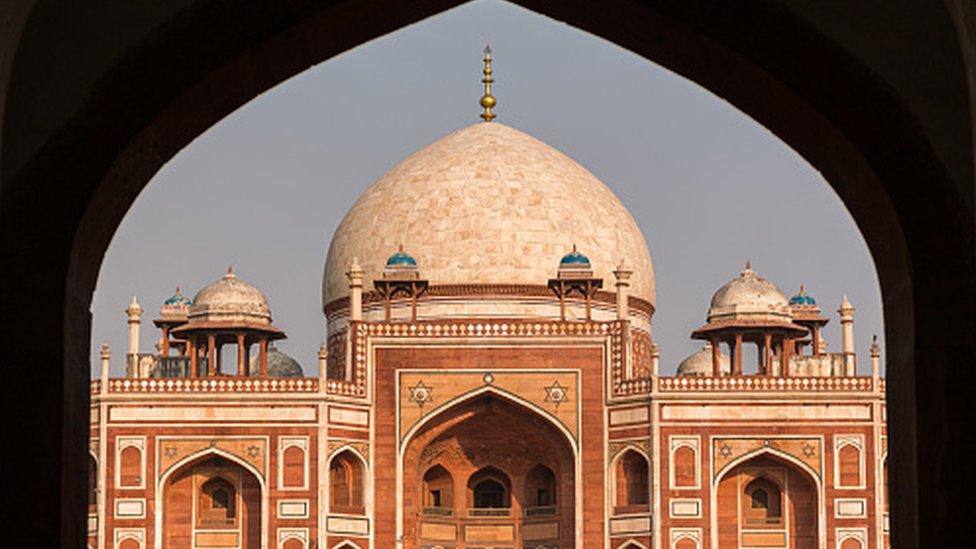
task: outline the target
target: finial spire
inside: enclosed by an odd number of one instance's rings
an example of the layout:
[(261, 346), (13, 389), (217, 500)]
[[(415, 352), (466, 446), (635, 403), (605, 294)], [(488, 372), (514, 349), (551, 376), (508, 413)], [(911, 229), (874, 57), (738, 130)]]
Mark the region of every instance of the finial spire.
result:
[(482, 84), (484, 84), (484, 94), (480, 100), (480, 104), (485, 111), (479, 115), (485, 122), (489, 122), (497, 116), (492, 111), (496, 103), (496, 99), (491, 93), (491, 84), (493, 83), (491, 63), (491, 50), (490, 45), (485, 45), (483, 62), (484, 63)]
[(745, 266), (745, 270), (751, 270), (751, 260), (747, 258)]
[(225, 277), (226, 278), (232, 278), (236, 276), (234, 272), (232, 264), (229, 264), (227, 270)]

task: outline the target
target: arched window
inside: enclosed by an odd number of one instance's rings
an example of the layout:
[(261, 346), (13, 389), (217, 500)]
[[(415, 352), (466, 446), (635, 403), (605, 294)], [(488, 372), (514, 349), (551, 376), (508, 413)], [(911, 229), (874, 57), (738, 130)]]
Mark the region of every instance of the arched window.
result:
[(141, 486), (142, 452), (137, 446), (127, 446), (121, 450), (119, 460), (119, 478), (120, 486), (126, 487)]
[(480, 481), (474, 488), (474, 508), (498, 508), (509, 507), (504, 503), (505, 495), (505, 487), (498, 481), (490, 478)]
[(305, 452), (300, 446), (289, 446), (284, 451), (282, 455), (283, 466), (282, 477), (283, 486), (291, 488), (299, 488), (305, 486)]
[(363, 500), (364, 486), (364, 469), (362, 461), (352, 452), (348, 450), (344, 450), (334, 457), (330, 464), (330, 484), (332, 511), (356, 514), (361, 514), (365, 512)]
[(855, 487), (861, 485), (860, 471), (861, 467), (861, 453), (859, 448), (852, 444), (844, 444), (838, 451), (838, 474), (839, 486), (850, 487)]
[(647, 460), (643, 455), (634, 450), (626, 450), (624, 454), (619, 458), (615, 469), (616, 481), (616, 506), (618, 512), (639, 511), (644, 510), (649, 503), (649, 488), (648, 477), (649, 468)]
[(523, 507), (527, 508), (552, 506), (556, 504), (556, 482), (554, 472), (544, 465), (538, 464), (531, 469), (526, 476), (525, 481), (525, 493)]
[(439, 514), (445, 514), (445, 510), (450, 510), (453, 506), (453, 479), (449, 471), (440, 465), (435, 465), (426, 471), (423, 478), (423, 503), (426, 513), (427, 511)]
[(500, 470), (493, 467), (486, 467), (471, 475), (468, 484), (472, 494), (472, 507), (476, 509), (498, 509), (511, 507), (510, 482), (508, 476)]
[(780, 487), (772, 481), (763, 477), (753, 479), (747, 484), (744, 490), (744, 496), (746, 500), (743, 504), (743, 513), (748, 527), (760, 527), (770, 525), (779, 525), (782, 521), (782, 499)]
[(204, 528), (216, 528), (231, 527), (235, 525), (237, 515), (236, 511), (237, 505), (236, 499), (237, 491), (232, 483), (223, 477), (215, 477), (208, 480), (201, 485), (198, 499), (197, 512), (197, 526)]

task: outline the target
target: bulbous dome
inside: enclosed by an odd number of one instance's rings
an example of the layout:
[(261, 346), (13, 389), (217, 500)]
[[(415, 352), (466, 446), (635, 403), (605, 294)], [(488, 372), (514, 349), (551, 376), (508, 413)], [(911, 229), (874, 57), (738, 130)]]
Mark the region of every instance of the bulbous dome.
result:
[[(677, 376), (710, 376), (713, 374), (712, 355), (712, 347), (710, 343), (706, 343), (702, 349), (693, 353), (684, 359), (678, 366), (677, 371)], [(729, 356), (722, 354), (720, 356), (720, 368), (722, 373), (730, 373), (731, 371)]]
[[(291, 356), (279, 350), (272, 344), (268, 349), (268, 377), (284, 377), (297, 378), (304, 377), (304, 371), (300, 364)], [(250, 369), (251, 375), (258, 375), (259, 371), (259, 356), (253, 355), (250, 360)]]
[(218, 280), (206, 286), (196, 294), (189, 309), (188, 317), (192, 320), (225, 321), (247, 321), (271, 324), (271, 314), (267, 299), (262, 292), (253, 286), (237, 278), (232, 269), (228, 269), (228, 273)]
[(342, 221), (333, 237), (326, 262), (323, 284), (323, 306), (349, 294), (346, 274), (355, 256), (365, 272), (364, 287), (371, 288), (375, 279), (381, 278), (389, 254), (401, 244), (416, 260), (420, 277), (432, 284), (521, 284), (544, 285), (554, 276), (559, 261), (575, 243), (587, 253), (595, 275), (612, 284), (614, 267), (623, 259), (633, 268), (632, 295), (654, 304), (654, 275), (646, 242), (634, 219), (609, 188), (572, 159), (529, 135), (495, 122), (475, 124), (449, 135), (405, 159), (364, 192)]
[(771, 282), (760, 276), (748, 266), (738, 276), (722, 287), (713, 295), (708, 315), (709, 322), (726, 319), (749, 317), (775, 317), (789, 322), (792, 318), (788, 300), (780, 290)]
[(806, 292), (805, 288), (801, 285), (799, 292), (791, 297), (788, 301), (791, 306), (795, 305), (800, 306), (816, 306), (817, 304), (815, 299)]

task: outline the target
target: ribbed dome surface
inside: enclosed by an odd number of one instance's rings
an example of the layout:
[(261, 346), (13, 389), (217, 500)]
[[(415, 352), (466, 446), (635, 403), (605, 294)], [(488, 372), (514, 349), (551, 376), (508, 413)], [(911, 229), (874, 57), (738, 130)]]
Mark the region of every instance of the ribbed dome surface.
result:
[(261, 291), (236, 277), (233, 272), (230, 271), (220, 279), (206, 286), (196, 294), (190, 307), (188, 315), (190, 319), (209, 320), (244, 320), (264, 322), (270, 324), (271, 320), (271, 314), (267, 299)]
[(494, 122), (476, 124), (451, 134), (416, 153), (391, 170), (361, 196), (337, 228), (327, 257), (323, 286), (323, 305), (349, 294), (346, 273), (355, 256), (365, 270), (365, 288), (371, 288), (374, 279), (381, 277), (387, 259), (401, 245), (416, 261), (419, 275), (433, 284), (511, 283), (543, 285), (556, 274), (561, 258), (571, 251), (574, 243), (589, 258), (596, 276), (612, 287), (613, 269), (623, 258), (633, 269), (632, 294), (654, 304), (654, 275), (646, 242), (634, 219), (609, 188), (571, 158), (536, 139), (512, 128)]

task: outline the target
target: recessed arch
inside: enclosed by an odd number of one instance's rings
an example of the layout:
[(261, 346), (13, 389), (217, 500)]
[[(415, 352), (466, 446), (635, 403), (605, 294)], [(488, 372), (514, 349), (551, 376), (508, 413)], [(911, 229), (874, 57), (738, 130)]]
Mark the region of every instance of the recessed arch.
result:
[[(467, 517), (482, 518), (497, 524), (514, 526), (523, 517), (549, 518), (556, 524), (560, 546), (566, 542), (579, 543), (577, 525), (582, 501), (575, 496), (579, 491), (580, 470), (575, 451), (565, 433), (549, 419), (499, 393), (485, 391), (457, 402), (452, 406), (441, 410), (419, 430), (413, 430), (398, 463), (398, 494), (412, 494), (410, 498), (397, 500), (398, 533), (408, 548), (436, 545), (437, 540), (426, 536), (423, 525), (431, 521), (461, 527)], [(417, 509), (417, 503), (423, 501), (423, 474), (438, 466), (448, 469), (454, 480), (453, 509)], [(553, 505), (537, 506), (526, 500), (526, 481), (540, 463), (556, 476), (549, 484), (560, 488)], [(520, 530), (513, 528), (515, 545), (521, 545)]]
[(366, 508), (365, 504), (367, 491), (367, 465), (360, 454), (351, 450), (342, 450), (331, 455), (328, 462), (329, 511), (336, 513), (346, 513), (360, 515), (365, 514)]
[[(748, 503), (743, 501), (744, 490), (733, 489), (730, 496), (740, 501), (734, 502), (728, 499), (730, 492), (723, 482), (732, 472), (741, 477), (741, 466), (746, 466), (766, 458), (774, 464), (782, 464), (788, 475), (790, 468), (795, 469), (801, 480), (808, 482), (814, 494), (814, 501), (806, 503), (806, 511), (800, 510), (803, 516), (811, 516), (816, 522), (815, 530), (811, 535), (815, 536), (816, 546), (822, 549), (826, 546), (826, 520), (824, 508), (824, 497), (822, 480), (816, 471), (795, 456), (771, 447), (762, 447), (737, 457), (719, 470), (713, 477), (711, 493), (711, 508), (715, 509), (722, 505), (732, 509), (741, 508)], [(794, 498), (789, 492), (789, 481), (783, 482), (776, 480), (765, 472), (760, 472), (757, 476), (778, 487), (783, 487), (782, 504), (785, 508), (787, 501)], [(719, 544), (719, 516), (712, 515), (710, 527), (713, 543)], [(785, 521), (791, 529), (800, 527), (805, 523), (792, 519)], [(737, 517), (737, 528), (742, 528), (744, 517)], [(796, 501), (801, 502), (802, 498), (798, 497)], [(755, 467), (762, 467), (761, 463)]]
[[(269, 500), (269, 492), (265, 479), (260, 470), (240, 457), (216, 447), (209, 447), (193, 453), (178, 460), (162, 471), (155, 484), (155, 532), (164, 532), (165, 494), (165, 488), (173, 475), (195, 464), (202, 463), (211, 458), (221, 458), (241, 468), (252, 475), (256, 481), (258, 486), (260, 503), (259, 536), (261, 545), (265, 546), (268, 542)], [(163, 549), (163, 535), (156, 535), (154, 547), (158, 549)]]
[(652, 464), (650, 454), (643, 448), (636, 444), (628, 443), (617, 451), (610, 459), (607, 466), (608, 478), (606, 492), (609, 504), (611, 508), (617, 507), (618, 495), (619, 488), (617, 478), (618, 461), (624, 456), (626, 452), (631, 451), (640, 455), (646, 460), (648, 464)]
[(402, 456), (403, 450), (414, 435), (427, 424), (443, 413), (459, 405), (485, 395), (496, 396), (510, 402), (529, 409), (537, 415), (545, 419), (563, 434), (575, 453), (578, 453), (576, 439), (565, 425), (557, 418), (547, 411), (517, 395), (494, 386), (486, 385), (486, 386), (458, 395), (430, 411), (408, 429), (406, 433), (401, 436), (400, 451)]

